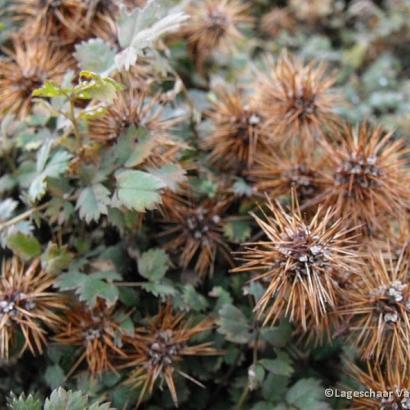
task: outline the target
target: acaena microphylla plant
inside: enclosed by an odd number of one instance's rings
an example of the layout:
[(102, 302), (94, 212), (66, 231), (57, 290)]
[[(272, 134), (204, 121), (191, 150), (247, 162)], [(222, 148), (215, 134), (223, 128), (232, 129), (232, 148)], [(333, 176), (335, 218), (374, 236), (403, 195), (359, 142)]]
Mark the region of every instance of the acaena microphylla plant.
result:
[(215, 100), (209, 112), (209, 117), (212, 122), (214, 130), (205, 139), (203, 145), (205, 149), (210, 151), (209, 159), (211, 163), (224, 170), (232, 171), (240, 174), (245, 169), (251, 167), (260, 151), (264, 150), (269, 142), (269, 138), (263, 126), (264, 118), (255, 106), (255, 102), (250, 101), (244, 104), (244, 100), (249, 100), (249, 97), (242, 96), (239, 91), (233, 92), (223, 89), (216, 92)]
[(15, 36), (12, 42), (12, 47), (6, 51), (6, 55), (0, 59), (0, 112), (3, 113), (9, 112), (21, 117), (28, 114), (32, 105), (32, 93), (46, 81), (52, 81), (59, 82), (68, 70), (75, 68), (75, 63), (72, 57), (52, 43), (43, 38), (29, 38), (26, 36)]
[(186, 373), (180, 367), (180, 363), (187, 356), (211, 356), (219, 354), (217, 350), (213, 348), (211, 342), (197, 343), (192, 343), (191, 338), (213, 328), (214, 323), (212, 319), (205, 319), (196, 324), (190, 323), (183, 313), (174, 313), (171, 302), (162, 306), (156, 316), (147, 320), (147, 324), (135, 330), (135, 334), (127, 339), (127, 363), (123, 366), (131, 369), (126, 383), (140, 390), (138, 405), (145, 398), (153, 393), (155, 385), (165, 383), (176, 406), (178, 401), (175, 383), (175, 375), (177, 374), (188, 380), (201, 386), (202, 384)]
[(182, 34), (186, 37), (190, 50), (200, 70), (205, 61), (211, 54), (215, 50), (226, 53), (232, 51), (235, 47), (235, 45), (242, 37), (240, 29), (245, 26), (249, 26), (252, 20), (248, 12), (249, 6), (239, 0), (202, 0), (198, 1), (194, 1), (186, 8), (190, 18), (187, 25), (182, 30)]
[(61, 345), (74, 346), (79, 348), (79, 355), (70, 371), (71, 375), (84, 361), (87, 365), (88, 369), (93, 376), (98, 376), (104, 371), (117, 371), (114, 362), (116, 357), (126, 357), (123, 348), (123, 341), (127, 332), (122, 326), (121, 320), (125, 321), (128, 317), (123, 311), (121, 315), (115, 305), (108, 306), (105, 301), (100, 299), (95, 306), (91, 308), (83, 304), (78, 303), (70, 308), (67, 313), (66, 318), (57, 331), (54, 340)]
[(244, 263), (233, 271), (253, 273), (252, 281), (259, 281), (267, 287), (255, 307), (256, 316), (262, 319), (264, 324), (286, 317), (306, 332), (309, 321), (317, 330), (322, 329), (323, 319), (327, 319), (328, 314), (335, 309), (340, 298), (340, 286), (337, 278), (354, 272), (357, 267), (357, 256), (354, 250), (355, 246), (354, 233), (344, 225), (343, 220), (333, 220), (334, 213), (330, 209), (324, 210), (319, 208), (311, 220), (305, 221), (297, 202), (293, 199), (292, 209), (288, 213), (279, 203), (268, 200), (268, 211), (261, 216), (254, 215), (255, 220), (264, 233), (267, 239), (259, 242), (245, 244), (243, 250), (239, 254), (239, 260)]
[(404, 221), (410, 200), (410, 179), (409, 175), (406, 142), (402, 139), (394, 139), (392, 132), (386, 132), (380, 127), (374, 128), (367, 124), (361, 124), (355, 127), (344, 125), (336, 136), (335, 141), (324, 143), (328, 172), (323, 193), (319, 194), (316, 201), (335, 208), (338, 216), (348, 218), (354, 226), (362, 223), (363, 231), (373, 232), (378, 230), (384, 231), (386, 218), (394, 217)]
[(61, 323), (60, 313), (66, 309), (66, 301), (63, 295), (53, 291), (54, 278), (43, 271), (40, 265), (40, 261), (36, 259), (27, 266), (16, 257), (12, 259), (4, 259), (1, 266), (0, 289), (0, 357), (7, 359), (13, 351), (18, 333), (22, 334), (24, 341), (20, 354), (29, 349), (34, 354), (42, 353), (47, 341), (48, 331), (53, 330)]
[(261, 110), (267, 119), (266, 125), (274, 139), (283, 144), (289, 141), (301, 141), (303, 146), (311, 148), (315, 140), (323, 135), (323, 131), (327, 128), (333, 128), (338, 119), (334, 111), (335, 106), (341, 99), (333, 88), (336, 79), (335, 75), (327, 74), (326, 64), (313, 62), (306, 64), (297, 58), (285, 52), (281, 54), (276, 62), (268, 64), (267, 73), (259, 73), (258, 79), (255, 85), (257, 99)]
[(370, 360), (374, 363), (385, 363), (389, 366), (408, 366), (410, 354), (410, 347), (408, 341), (410, 337), (410, 297), (409, 266), (407, 261), (402, 257), (395, 261), (390, 257), (389, 261), (381, 252), (370, 256), (363, 267), (359, 277), (348, 287), (344, 291), (343, 300), (336, 313), (346, 319), (350, 333), (350, 340), (357, 348), (361, 357), (366, 360)]
[(186, 190), (182, 190), (175, 194), (171, 193), (165, 194), (160, 208), (162, 229), (160, 235), (164, 239), (163, 248), (176, 255), (178, 259), (178, 264), (184, 269), (193, 268), (201, 280), (213, 274), (217, 256), (221, 256), (227, 263), (231, 264), (230, 247), (223, 233), (224, 214), (232, 203), (231, 198), (219, 196), (215, 198), (202, 198)]
[(376, 409), (387, 410), (405, 410), (410, 409), (410, 400), (408, 392), (410, 391), (410, 380), (409, 373), (399, 367), (389, 365), (385, 366), (375, 365), (368, 361), (365, 370), (363, 370), (351, 362), (346, 365), (349, 375), (356, 379), (370, 394), (354, 397), (349, 408), (353, 410), (372, 410)]

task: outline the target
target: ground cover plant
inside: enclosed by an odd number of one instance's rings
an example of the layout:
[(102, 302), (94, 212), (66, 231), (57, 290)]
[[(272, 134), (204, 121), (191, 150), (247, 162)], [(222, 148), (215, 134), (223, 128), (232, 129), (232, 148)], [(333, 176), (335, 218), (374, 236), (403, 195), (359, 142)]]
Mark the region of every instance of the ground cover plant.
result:
[[(410, 4), (405, 0), (180, 0), (0, 0), (0, 408), (15, 410), (83, 410), (134, 409), (239, 410), (410, 409), (409, 138), (410, 129), (409, 78)], [(352, 394), (372, 390), (380, 395)]]

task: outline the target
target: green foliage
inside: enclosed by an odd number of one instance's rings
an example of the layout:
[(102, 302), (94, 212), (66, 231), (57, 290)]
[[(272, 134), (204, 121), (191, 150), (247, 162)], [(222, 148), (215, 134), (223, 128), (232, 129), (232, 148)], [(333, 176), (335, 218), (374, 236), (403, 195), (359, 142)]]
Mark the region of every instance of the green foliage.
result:
[(43, 87), (36, 89), (33, 93), (33, 97), (65, 97), (70, 99), (74, 99), (76, 98), (86, 100), (96, 99), (95, 100), (109, 103), (113, 100), (117, 91), (122, 89), (121, 85), (112, 79), (90, 71), (81, 71), (79, 75), (80, 79), (78, 85), (67, 87), (55, 84), (49, 81), (46, 81)]
[(8, 401), (8, 409), (11, 410), (41, 410), (41, 405), (40, 400), (39, 400), (35, 398), (30, 394), (27, 398), (23, 395), (21, 395), (17, 397), (13, 394), (12, 394)]
[(224, 335), (226, 339), (232, 342), (237, 343), (248, 343), (251, 339), (252, 336), (250, 323), (240, 309), (230, 304), (226, 304), (220, 309), (219, 313), (218, 328), (218, 332)]
[(106, 300), (108, 304), (114, 304), (119, 296), (119, 292), (117, 286), (112, 282), (116, 280), (121, 280), (121, 276), (115, 272), (98, 272), (87, 274), (73, 271), (60, 275), (55, 284), (63, 291), (70, 290), (74, 290), (80, 300), (86, 302), (91, 307), (95, 306), (98, 297)]
[(56, 152), (49, 158), (49, 150), (40, 150), (40, 154), (38, 157), (36, 169), (33, 179), (30, 185), (29, 192), (30, 197), (34, 202), (40, 199), (45, 195), (47, 186), (47, 178), (57, 178), (67, 170), (72, 155), (66, 151), (61, 150)]
[(134, 65), (139, 57), (145, 49), (154, 47), (156, 41), (165, 34), (177, 30), (183, 22), (187, 20), (188, 16), (183, 11), (171, 11), (168, 6), (169, 0), (148, 0), (143, 8), (137, 8), (130, 12), (128, 12), (125, 6), (121, 8), (117, 23), (118, 31), (118, 40), (120, 45), (123, 49), (120, 53), (116, 55), (115, 60), (118, 69), (124, 69), (128, 70), (130, 66)]
[(40, 255), (41, 251), (41, 246), (39, 242), (35, 237), (31, 235), (27, 235), (21, 232), (17, 232), (9, 235), (6, 242), (7, 247), (11, 249), (12, 251), (23, 259), (28, 260), (35, 257)]
[(111, 408), (109, 404), (100, 404), (96, 403), (90, 404), (88, 396), (83, 394), (80, 392), (67, 391), (62, 388), (57, 388), (59, 389), (53, 391), (50, 397), (45, 401), (44, 406), (44, 410), (110, 410)]
[(88, 223), (94, 221), (98, 221), (101, 215), (107, 215), (108, 211), (108, 207), (111, 202), (110, 196), (110, 192), (101, 182), (96, 184), (83, 188), (80, 193), (77, 202), (76, 207), (79, 211), (79, 216), (83, 219)]
[(130, 170), (123, 170), (116, 173), (117, 187), (114, 199), (118, 205), (141, 212), (143, 212), (148, 209), (153, 209), (160, 201), (160, 191), (165, 185), (163, 181), (157, 177), (147, 172)]
[(155, 282), (163, 278), (168, 269), (170, 265), (170, 260), (167, 254), (163, 250), (159, 249), (151, 249), (150, 251), (144, 252), (138, 260), (138, 268), (140, 275), (149, 280), (150, 281)]
[(115, 50), (110, 45), (100, 38), (91, 39), (75, 46), (76, 50), (74, 54), (79, 63), (82, 70), (89, 71), (102, 75), (109, 74), (114, 68)]

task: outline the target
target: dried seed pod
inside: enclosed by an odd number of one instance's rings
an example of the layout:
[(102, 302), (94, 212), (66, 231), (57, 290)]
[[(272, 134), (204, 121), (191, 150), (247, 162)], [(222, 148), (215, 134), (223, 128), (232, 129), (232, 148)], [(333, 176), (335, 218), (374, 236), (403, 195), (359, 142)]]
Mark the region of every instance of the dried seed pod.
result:
[(300, 20), (305, 21), (311, 24), (315, 23), (329, 15), (332, 11), (334, 0), (312, 0), (308, 3), (302, 0), (290, 0), (289, 5), (290, 9), (296, 16)]
[(353, 225), (363, 224), (364, 230), (371, 231), (384, 230), (386, 217), (393, 217), (405, 220), (410, 201), (410, 175), (407, 168), (408, 162), (406, 155), (408, 151), (404, 140), (394, 139), (391, 132), (384, 132), (381, 127), (373, 128), (366, 124), (362, 124), (357, 127), (352, 127), (345, 125), (337, 135), (337, 142), (331, 143), (324, 143), (328, 165), (329, 172), (323, 193), (317, 197), (317, 201), (326, 205), (335, 207), (338, 216), (348, 218)]
[(279, 142), (284, 143), (288, 141), (301, 142), (305, 148), (311, 146), (315, 139), (323, 135), (324, 130), (332, 128), (338, 120), (334, 112), (334, 105), (340, 101), (340, 97), (332, 88), (336, 79), (334, 75), (326, 76), (326, 67), (324, 63), (318, 64), (314, 62), (306, 64), (285, 52), (281, 54), (276, 63), (270, 63), (268, 73), (261, 73), (256, 85), (256, 98), (259, 102), (261, 112), (265, 115), (270, 132)]
[(257, 155), (266, 148), (269, 138), (263, 127), (264, 119), (251, 101), (248, 105), (243, 103), (243, 98), (239, 92), (232, 93), (224, 89), (216, 93), (216, 99), (210, 111), (209, 117), (213, 123), (214, 129), (212, 133), (205, 138), (203, 145), (204, 149), (210, 150), (210, 162), (223, 170), (228, 170), (240, 173), (245, 169), (251, 167), (254, 162)]
[(272, 198), (276, 198), (283, 195), (286, 195), (294, 189), (301, 203), (313, 198), (322, 191), (324, 182), (322, 172), (323, 161), (302, 151), (297, 152), (295, 155), (290, 155), (285, 152), (278, 152), (278, 149), (268, 148), (258, 156), (255, 165), (249, 172), (250, 178), (255, 182), (255, 186), (258, 192), (266, 193)]
[(167, 240), (163, 245), (165, 249), (178, 255), (180, 266), (184, 269), (192, 266), (202, 280), (208, 275), (212, 275), (217, 255), (221, 255), (227, 262), (231, 264), (230, 249), (223, 235), (224, 214), (231, 203), (229, 198), (224, 197), (200, 199), (192, 195), (187, 191), (176, 194), (165, 194), (161, 209), (162, 217), (161, 222), (165, 225), (165, 229), (160, 234)]
[(296, 23), (295, 19), (287, 8), (283, 8), (275, 7), (270, 11), (262, 17), (261, 26), (262, 31), (266, 34), (273, 37), (277, 36), (281, 31), (293, 32), (295, 31)]
[(349, 288), (345, 289), (343, 302), (337, 310), (338, 314), (349, 320), (349, 327), (351, 334), (351, 340), (358, 349), (362, 358), (366, 360), (372, 360), (375, 364), (384, 362), (390, 366), (400, 365), (407, 366), (410, 355), (410, 347), (408, 343), (410, 336), (410, 283), (408, 277), (409, 263), (401, 257), (397, 262), (393, 262), (392, 257), (388, 262), (381, 252), (379, 254), (370, 256), (360, 275)]
[(72, 45), (75, 43), (100, 34), (105, 40), (113, 40), (115, 37), (115, 24), (113, 18), (118, 10), (118, 3), (112, 0), (15, 0), (11, 9), (18, 19), (24, 20), (25, 24), (25, 30), (34, 37), (41, 35), (47, 35), (51, 37), (61, 45)]
[(215, 50), (226, 52), (232, 51), (236, 42), (242, 38), (240, 31), (241, 26), (247, 26), (252, 20), (249, 14), (247, 13), (249, 6), (242, 3), (238, 0), (202, 0), (192, 2), (188, 7), (187, 12), (190, 16), (189, 21), (182, 30), (182, 34), (187, 38), (190, 49), (196, 60), (198, 68), (202, 68), (204, 62), (209, 55)]
[(10, 112), (22, 117), (28, 114), (32, 105), (32, 92), (36, 89), (42, 86), (45, 81), (53, 81), (58, 83), (63, 77), (67, 71), (75, 66), (72, 57), (64, 51), (58, 48), (51, 42), (43, 38), (35, 39), (29, 39), (25, 36), (15, 36), (13, 40), (13, 45), (12, 49), (6, 50), (6, 56), (0, 60), (0, 113)]
[(127, 339), (127, 363), (123, 366), (133, 368), (126, 383), (140, 389), (138, 406), (145, 397), (151, 395), (156, 383), (165, 381), (175, 405), (179, 404), (175, 387), (174, 374), (176, 373), (189, 380), (201, 386), (202, 384), (178, 368), (178, 364), (186, 356), (204, 356), (220, 354), (212, 347), (210, 343), (190, 344), (190, 339), (199, 334), (213, 327), (213, 320), (206, 319), (193, 326), (186, 319), (184, 314), (173, 314), (171, 303), (162, 307), (157, 315), (149, 320), (146, 326), (136, 329), (135, 335)]
[(10, 260), (4, 260), (1, 267), (2, 271), (0, 279), (0, 357), (8, 359), (10, 351), (14, 348), (13, 344), (18, 331), (24, 336), (24, 343), (20, 354), (29, 349), (33, 354), (42, 353), (47, 341), (47, 329), (53, 330), (61, 322), (61, 318), (57, 313), (66, 309), (66, 299), (60, 294), (51, 291), (55, 279), (42, 270), (38, 259), (34, 260), (28, 267), (18, 259), (14, 258)]
[[(99, 299), (95, 308), (90, 308), (82, 304), (75, 305), (69, 311), (66, 316), (66, 320), (62, 325), (54, 338), (56, 342), (64, 345), (81, 347), (81, 353), (69, 374), (71, 374), (85, 361), (91, 374), (95, 377), (105, 371), (117, 371), (113, 363), (114, 357), (124, 357), (125, 354), (122, 349), (123, 340), (126, 334), (125, 330), (121, 328), (121, 322), (119, 318), (119, 312), (115, 306), (107, 306), (105, 302)], [(128, 319), (126, 315), (122, 312), (122, 320)]]
[(354, 250), (355, 244), (351, 230), (347, 229), (341, 220), (333, 221), (333, 212), (329, 209), (324, 213), (320, 208), (309, 223), (305, 221), (294, 198), (291, 212), (287, 213), (279, 203), (268, 202), (269, 214), (262, 217), (254, 216), (255, 220), (267, 237), (267, 240), (254, 243), (245, 244), (245, 249), (239, 254), (243, 265), (233, 270), (237, 272), (254, 272), (253, 281), (260, 281), (266, 284), (267, 288), (255, 307), (258, 318), (263, 318), (263, 323), (274, 322), (285, 316), (306, 332), (309, 323), (320, 331), (324, 319), (336, 306), (340, 297), (339, 279), (342, 274), (352, 272), (357, 268), (357, 256)]
[(124, 86), (124, 90), (118, 92), (112, 104), (108, 106), (105, 114), (89, 122), (89, 135), (92, 140), (104, 143), (112, 143), (132, 127), (137, 128), (136, 138), (144, 144), (144, 149), (150, 154), (143, 156), (146, 164), (152, 166), (158, 166), (176, 159), (184, 145), (172, 136), (172, 129), (182, 119), (179, 117), (163, 118), (163, 103), (161, 94), (153, 94), (150, 90), (150, 80), (147, 76), (146, 67), (138, 66), (131, 71), (117, 75), (114, 79)]
[(403, 410), (410, 409), (410, 400), (409, 396), (410, 386), (410, 378), (409, 373), (398, 367), (389, 364), (384, 368), (367, 361), (367, 369), (363, 370), (352, 363), (347, 364), (348, 373), (353, 377), (370, 392), (371, 391), (374, 393), (358, 397), (354, 397), (349, 409), (356, 410), (372, 410), (376, 409), (391, 410)]

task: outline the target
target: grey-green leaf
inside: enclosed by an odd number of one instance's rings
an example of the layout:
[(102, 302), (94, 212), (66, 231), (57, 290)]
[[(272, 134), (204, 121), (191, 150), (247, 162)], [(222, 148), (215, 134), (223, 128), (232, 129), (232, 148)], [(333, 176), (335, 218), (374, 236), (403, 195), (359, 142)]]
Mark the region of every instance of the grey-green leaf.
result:
[(164, 276), (168, 269), (170, 265), (170, 261), (168, 256), (164, 250), (160, 249), (150, 249), (148, 252), (144, 252), (138, 260), (138, 269), (140, 274), (145, 278), (151, 281), (158, 281)]
[(160, 201), (160, 189), (164, 187), (164, 183), (158, 178), (146, 172), (134, 170), (128, 170), (117, 173), (116, 177), (117, 181), (117, 190), (114, 199), (127, 208), (142, 212), (149, 209), (153, 209)]
[(80, 194), (77, 201), (76, 207), (79, 211), (80, 218), (85, 220), (88, 224), (92, 221), (98, 221), (101, 215), (106, 215), (108, 212), (108, 206), (110, 203), (110, 191), (102, 184), (98, 183), (83, 189)]

